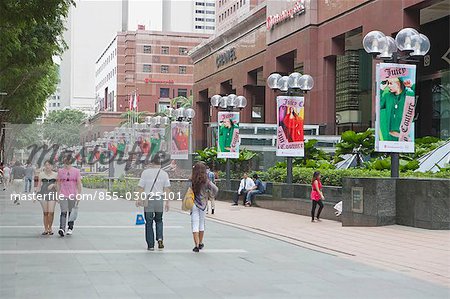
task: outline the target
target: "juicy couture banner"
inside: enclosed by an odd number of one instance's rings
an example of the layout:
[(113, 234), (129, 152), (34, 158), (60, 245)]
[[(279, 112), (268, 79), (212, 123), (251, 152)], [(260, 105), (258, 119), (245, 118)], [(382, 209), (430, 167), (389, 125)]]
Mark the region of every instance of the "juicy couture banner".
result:
[(414, 128), (415, 102), (415, 91), (416, 69), (415, 65), (385, 63), (377, 64), (377, 76), (376, 126), (375, 143), (375, 151), (383, 152), (414, 153)]
[(239, 158), (239, 147), (240, 143), (239, 138), (239, 112), (218, 112), (218, 126), (219, 124), (218, 133), (218, 151), (217, 158)]
[(150, 160), (154, 157), (157, 152), (162, 151), (167, 151), (167, 147), (165, 139), (165, 128), (151, 128), (149, 132), (140, 132), (137, 137), (136, 141), (142, 153), (146, 155), (150, 154)]
[(304, 121), (304, 97), (277, 96), (277, 117), (278, 121), (277, 134), (277, 147), (276, 154), (277, 156), (298, 157), (304, 157), (304, 133), (303, 129)]
[(189, 122), (172, 122), (171, 125), (172, 144), (171, 149), (171, 159), (188, 160), (189, 138)]

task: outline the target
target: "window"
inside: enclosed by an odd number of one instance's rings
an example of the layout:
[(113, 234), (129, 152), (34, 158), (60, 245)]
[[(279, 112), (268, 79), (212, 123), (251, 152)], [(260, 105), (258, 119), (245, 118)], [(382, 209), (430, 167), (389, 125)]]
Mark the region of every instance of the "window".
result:
[(149, 45), (144, 45), (143, 48), (143, 52), (147, 54), (151, 54), (151, 46)]
[(168, 103), (160, 102), (158, 105), (158, 112), (163, 112), (167, 110), (169, 107), (170, 109), (170, 103)]
[(187, 96), (187, 89), (178, 89), (178, 96), (188, 97)]
[(205, 6), (205, 3), (201, 2), (195, 2), (195, 4), (201, 6)]
[(195, 18), (195, 21), (204, 21), (204, 18)]
[(149, 64), (143, 64), (143, 72), (146, 73), (151, 73), (151, 65)]
[(204, 13), (209, 14), (213, 14), (214, 16), (215, 12), (213, 11), (207, 11)]
[(206, 3), (206, 6), (215, 7), (215, 3)]
[(169, 88), (160, 88), (160, 98), (169, 98), (169, 90), (170, 92)]
[(195, 28), (196, 29), (204, 29), (204, 26), (200, 26), (196, 25)]
[(161, 54), (169, 54), (169, 47), (166, 46), (162, 46), (161, 49)]
[(180, 47), (179, 50), (179, 55), (187, 55), (188, 53), (188, 52), (187, 48), (183, 47)]
[(207, 18), (206, 21), (209, 22), (215, 22), (215, 20), (213, 19)]
[(169, 66), (167, 65), (161, 65), (161, 73), (169, 73)]
[(194, 12), (202, 14), (206, 12), (203, 10), (197, 10)]
[(179, 66), (179, 74), (186, 74), (186, 71), (187, 67), (185, 66)]
[(213, 30), (216, 28), (213, 26), (206, 26), (205, 29), (209, 30)]

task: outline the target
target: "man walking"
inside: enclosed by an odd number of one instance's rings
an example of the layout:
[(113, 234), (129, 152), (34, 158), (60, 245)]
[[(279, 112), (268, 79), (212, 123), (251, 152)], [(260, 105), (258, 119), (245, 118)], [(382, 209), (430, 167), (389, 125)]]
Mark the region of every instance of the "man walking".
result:
[[(63, 160), (64, 165), (63, 168), (59, 169), (57, 179), (57, 190), (61, 213), (60, 216), (60, 228), (58, 232), (61, 237), (63, 237), (67, 234), (67, 235), (72, 235), (74, 227), (74, 221), (68, 221), (67, 216), (70, 220), (70, 215), (74, 207), (79, 204), (79, 199), (77, 199), (77, 195), (82, 193), (82, 186), (80, 170), (72, 166), (73, 159), (71, 154), (66, 154)], [(66, 234), (66, 220), (68, 227), (67, 233)], [(60, 194), (63, 198), (59, 199)]]
[(14, 204), (19, 205), (21, 204), (17, 201), (20, 199), (20, 193), (24, 190), (23, 188), (24, 184), (25, 170), (21, 165), (20, 161), (16, 161), (13, 168), (12, 167), (10, 181), (12, 184), (13, 190), (13, 194), (15, 198), (14, 200)]
[(145, 225), (145, 234), (148, 250), (153, 251), (155, 243), (155, 236), (153, 226), (153, 222), (155, 222), (156, 232), (156, 239), (158, 243), (158, 249), (164, 249), (163, 236), (163, 212), (165, 208), (166, 213), (169, 209), (169, 200), (163, 200), (168, 198), (170, 184), (169, 175), (165, 171), (161, 169), (161, 164), (164, 159), (164, 153), (159, 152), (152, 158), (151, 163), (148, 168), (143, 171), (138, 186), (138, 191), (139, 197), (143, 199), (145, 196), (145, 200), (136, 202), (138, 206), (141, 202), (144, 207)]
[(31, 192), (32, 186), (34, 186), (34, 177), (35, 169), (31, 163), (28, 163), (26, 168), (25, 169), (25, 188), (24, 192)]

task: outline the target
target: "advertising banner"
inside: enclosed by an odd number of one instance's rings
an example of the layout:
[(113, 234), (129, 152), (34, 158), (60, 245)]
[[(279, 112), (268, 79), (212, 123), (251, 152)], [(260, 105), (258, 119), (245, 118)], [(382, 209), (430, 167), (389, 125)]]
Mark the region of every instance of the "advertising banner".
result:
[(239, 158), (239, 147), (240, 143), (239, 136), (239, 112), (218, 112), (218, 143), (217, 158)]
[(278, 124), (277, 129), (277, 147), (276, 154), (277, 156), (296, 157), (304, 157), (304, 132), (303, 128), (304, 122), (304, 97), (284, 96), (277, 96), (277, 120)]
[(178, 160), (188, 160), (189, 140), (189, 122), (171, 122), (171, 134), (172, 138), (171, 147), (171, 158)]
[(416, 66), (405, 64), (381, 63), (377, 65), (376, 73), (377, 83), (376, 116), (375, 151), (380, 152), (414, 153), (414, 134), (415, 98)]

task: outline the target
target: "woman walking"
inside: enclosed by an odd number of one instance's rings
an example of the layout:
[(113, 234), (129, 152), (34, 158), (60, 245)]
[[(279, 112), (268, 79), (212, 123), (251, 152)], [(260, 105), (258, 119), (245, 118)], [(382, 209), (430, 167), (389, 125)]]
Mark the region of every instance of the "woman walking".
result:
[(191, 220), (193, 235), (195, 246), (193, 250), (195, 252), (199, 252), (204, 246), (203, 242), (205, 226), (205, 218), (208, 196), (208, 192), (215, 197), (218, 191), (217, 186), (209, 180), (207, 174), (206, 169), (206, 165), (200, 162), (199, 162), (194, 165), (192, 177), (192, 188), (194, 195), (194, 205), (191, 211)]
[[(315, 220), (320, 221), (320, 215), (323, 208), (323, 203), (321, 202), (325, 199), (324, 198), (322, 190), (322, 185), (320, 179), (320, 172), (316, 171), (313, 175), (311, 196), (312, 204), (311, 216), (312, 218), (311, 222), (315, 222)], [(315, 214), (316, 206), (319, 205), (318, 213), (317, 214), (316, 218), (315, 218)]]
[(57, 178), (58, 174), (53, 170), (53, 163), (49, 160), (44, 163), (44, 168), (39, 174), (37, 190), (40, 197), (39, 201), (41, 205), (43, 211), (43, 215), (44, 231), (41, 235), (53, 235), (52, 228), (53, 221), (54, 217), (54, 211), (56, 203), (56, 186)]

